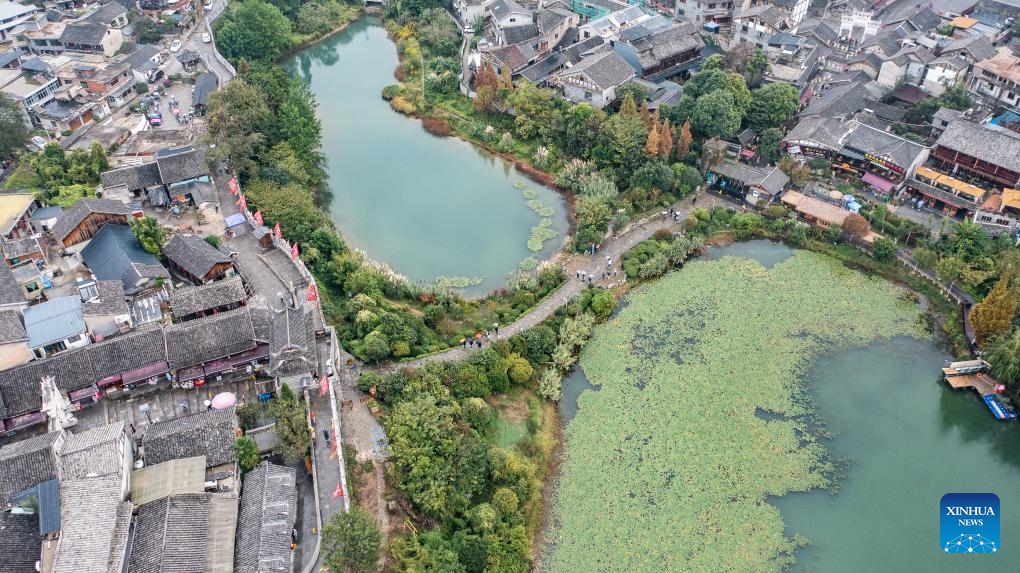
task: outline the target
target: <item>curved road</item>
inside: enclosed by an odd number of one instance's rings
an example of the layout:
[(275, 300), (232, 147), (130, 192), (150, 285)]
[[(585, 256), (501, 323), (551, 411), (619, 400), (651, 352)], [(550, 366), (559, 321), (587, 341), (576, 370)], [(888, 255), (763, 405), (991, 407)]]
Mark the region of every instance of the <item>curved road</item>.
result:
[[(586, 284), (572, 276), (579, 270), (594, 274), (605, 270), (605, 256), (611, 257), (615, 268), (620, 269), (620, 256), (635, 245), (649, 238), (658, 230), (678, 228), (696, 206), (695, 201), (701, 194), (697, 193), (673, 206), (680, 214), (680, 223), (674, 223), (670, 217), (663, 218), (659, 213), (631, 224), (619, 234), (611, 237), (603, 242), (596, 256), (577, 254), (569, 255), (566, 266), (568, 280), (538, 305), (516, 321), (500, 329), (500, 337), (508, 337), (533, 327), (550, 317), (557, 309), (567, 304), (576, 295), (582, 292)], [(365, 367), (369, 370), (382, 373), (404, 368), (417, 368), (429, 362), (460, 360), (471, 355), (471, 348), (456, 347), (415, 360)], [(717, 199), (707, 196), (701, 206), (712, 206)]]

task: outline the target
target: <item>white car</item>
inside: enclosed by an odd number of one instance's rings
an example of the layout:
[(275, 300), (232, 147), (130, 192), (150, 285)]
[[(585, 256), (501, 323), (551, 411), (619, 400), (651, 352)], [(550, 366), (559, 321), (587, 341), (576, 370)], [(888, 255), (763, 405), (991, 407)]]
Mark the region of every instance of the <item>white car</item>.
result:
[(211, 34), (207, 32), (208, 33), (203, 33), (202, 38), (203, 43), (208, 43), (212, 42), (212, 38)]
[(204, 12), (208, 12), (212, 11), (213, 5), (212, 1), (204, 3), (203, 8)]
[(170, 45), (169, 50), (170, 52), (175, 53), (179, 51), (182, 47), (182, 43), (180, 39), (174, 39)]

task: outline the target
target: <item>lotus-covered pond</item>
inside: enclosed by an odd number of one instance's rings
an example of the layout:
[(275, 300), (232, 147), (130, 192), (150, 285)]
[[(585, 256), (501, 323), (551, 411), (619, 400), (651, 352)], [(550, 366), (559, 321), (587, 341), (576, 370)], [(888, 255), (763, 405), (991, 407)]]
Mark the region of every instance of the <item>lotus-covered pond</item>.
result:
[[(883, 280), (861, 275), (822, 255), (766, 244), (737, 245), (730, 256), (705, 258), (631, 292), (613, 319), (598, 328), (579, 360), (585, 376), (565, 380), (564, 396), (571, 396), (571, 384), (597, 388), (580, 392), (576, 413), (565, 429), (564, 457), (542, 555), (544, 572), (781, 571), (808, 560), (812, 571), (886, 570), (865, 554), (852, 567), (845, 552), (828, 549), (850, 530), (895, 533), (893, 526), (861, 523), (863, 512), (877, 509), (865, 493), (834, 516), (831, 506), (838, 487), (855, 485), (855, 468), (866, 467), (890, 482), (940, 470), (945, 457), (924, 442), (953, 441), (928, 410), (940, 411), (936, 374), (943, 358), (922, 327), (921, 309), (910, 293)], [(927, 393), (923, 432), (894, 415), (876, 419), (869, 403), (883, 400), (882, 388), (896, 378), (901, 393)], [(904, 472), (873, 442), (877, 431), (914, 432), (906, 442), (931, 454), (909, 458), (921, 467)], [(937, 509), (945, 479), (908, 500), (919, 530), (937, 524)], [(833, 438), (826, 429), (825, 414), (839, 408), (840, 436)], [(973, 418), (984, 416), (974, 397), (954, 393), (948, 400), (967, 401)], [(937, 530), (932, 540), (914, 539), (912, 551), (938, 550)], [(919, 358), (905, 363), (887, 360), (904, 352), (912, 348)], [(826, 367), (825, 392), (816, 392), (817, 367)], [(856, 424), (866, 424), (870, 443), (856, 434)], [(862, 387), (841, 392), (841, 380), (851, 380)], [(867, 350), (884, 352), (885, 360), (869, 361)], [(783, 505), (789, 498), (792, 523), (785, 523)], [(996, 429), (990, 417), (979, 421), (989, 432)], [(857, 351), (852, 360), (825, 360)], [(825, 543), (809, 546), (816, 532)], [(889, 496), (878, 496), (886, 506), (893, 502)], [(856, 377), (845, 377), (849, 369), (862, 373)], [(818, 522), (825, 523), (825, 531), (813, 531)], [(852, 551), (868, 553), (867, 544)]]

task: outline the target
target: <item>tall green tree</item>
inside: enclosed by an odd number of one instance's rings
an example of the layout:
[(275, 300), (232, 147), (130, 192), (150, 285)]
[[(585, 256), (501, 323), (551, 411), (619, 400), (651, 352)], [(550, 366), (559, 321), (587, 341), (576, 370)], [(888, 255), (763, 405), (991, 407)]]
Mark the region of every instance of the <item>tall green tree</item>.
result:
[(141, 218), (134, 218), (130, 220), (130, 227), (138, 239), (144, 250), (148, 252), (157, 258), (162, 258), (162, 248), (167, 235), (167, 230), (161, 226), (158, 220), (150, 216), (146, 216)]
[(783, 133), (780, 129), (772, 128), (764, 131), (760, 134), (758, 142), (758, 154), (769, 163), (774, 164), (779, 160), (780, 154), (780, 147), (783, 137)]
[(262, 0), (246, 0), (218, 19), (216, 33), (217, 47), (226, 58), (236, 64), (242, 60), (255, 61), (275, 61), (291, 46), (292, 23), (277, 7)]
[(305, 408), (288, 385), (283, 384), (275, 399), (270, 404), (270, 411), (276, 420), (277, 451), (281, 454), (287, 463), (293, 463), (304, 459), (311, 444), (311, 438)]
[(719, 137), (723, 139), (728, 139), (734, 135), (740, 127), (741, 121), (741, 115), (733, 100), (732, 96), (728, 91), (720, 89), (699, 97), (691, 121), (692, 127), (707, 137)]
[(242, 472), (247, 472), (252, 470), (259, 462), (259, 452), (258, 447), (254, 440), (247, 436), (243, 436), (235, 442), (235, 454)]
[(799, 103), (799, 94), (793, 86), (784, 82), (775, 82), (753, 91), (746, 118), (748, 127), (757, 132), (761, 132), (767, 129), (780, 127), (788, 121), (798, 109)]
[(260, 90), (241, 79), (236, 79), (209, 97), (209, 101), (205, 139), (216, 146), (207, 155), (214, 160), (227, 160), (237, 170), (246, 174), (253, 174), (255, 170), (254, 157), (258, 148), (266, 141), (265, 134), (255, 130), (264, 123), (271, 114)]
[(381, 535), (378, 525), (372, 515), (358, 505), (352, 505), (349, 512), (338, 511), (322, 530), (322, 549), (325, 563), (331, 572), (374, 573), (378, 570), (381, 542)]
[(5, 94), (0, 93), (0, 159), (11, 159), (24, 150), (25, 146), (29, 141), (29, 131), (26, 123), (27, 119), (23, 110), (22, 104)]
[(1020, 329), (1016, 329), (1010, 336), (1002, 338), (992, 345), (985, 357), (991, 366), (991, 371), (998, 381), (1008, 385), (1015, 391), (1020, 383)]

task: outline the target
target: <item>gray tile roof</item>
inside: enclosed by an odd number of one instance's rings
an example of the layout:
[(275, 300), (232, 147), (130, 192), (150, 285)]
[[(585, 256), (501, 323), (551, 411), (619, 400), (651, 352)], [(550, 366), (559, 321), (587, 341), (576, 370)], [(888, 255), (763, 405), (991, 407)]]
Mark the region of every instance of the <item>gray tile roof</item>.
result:
[(18, 515), (3, 511), (0, 515), (0, 561), (3, 565), (3, 570), (9, 573), (35, 573), (35, 563), (41, 559), (42, 538), (39, 533), (38, 515)]
[(509, 66), (512, 72), (519, 70), (528, 65), (528, 59), (524, 54), (519, 46), (515, 44), (511, 44), (490, 50), (486, 53), (500, 65), (505, 65)]
[(159, 49), (155, 46), (150, 44), (140, 44), (134, 52), (124, 58), (123, 62), (129, 65), (133, 70), (142, 71), (147, 71), (158, 66), (153, 59), (159, 53)]
[(109, 28), (109, 24), (99, 24), (87, 22), (68, 23), (60, 37), (61, 42), (66, 45), (69, 44), (89, 46), (100, 46)]
[(25, 329), (29, 338), (29, 347), (38, 348), (86, 331), (87, 327), (82, 314), (82, 304), (80, 298), (75, 296), (55, 298), (24, 309)]
[(124, 6), (114, 2), (105, 5), (83, 19), (85, 21), (91, 23), (109, 26), (114, 20), (123, 15), (128, 11)]
[(306, 311), (288, 308), (274, 316), (272, 337), (270, 348), (270, 359), (269, 372), (275, 376), (287, 376), (304, 373), (317, 369), (316, 356), (316, 344), (312, 314)]
[(174, 315), (179, 318), (215, 308), (245, 301), (248, 297), (240, 277), (236, 276), (200, 286), (191, 286), (175, 289), (170, 294), (170, 306)]
[(194, 90), (192, 94), (192, 105), (197, 106), (201, 105), (205, 107), (208, 103), (208, 99), (211, 94), (216, 91), (218, 84), (218, 79), (213, 73), (205, 72), (196, 79)]
[(5, 260), (0, 260), (0, 305), (23, 304), (27, 304), (20, 287), (12, 272), (7, 264)]
[(542, 34), (550, 33), (555, 27), (574, 16), (573, 12), (557, 7), (553, 7), (540, 10), (537, 14), (537, 25)]
[(195, 51), (187, 48), (182, 50), (178, 53), (177, 58), (182, 64), (195, 63), (201, 60), (201, 56)]
[(638, 53), (638, 60), (643, 69), (647, 70), (658, 65), (664, 60), (673, 56), (692, 49), (700, 49), (704, 44), (697, 29), (688, 22), (683, 22), (667, 29), (656, 32), (648, 36), (633, 41), (632, 45)]
[(710, 170), (749, 185), (757, 185), (774, 195), (782, 191), (791, 179), (777, 167), (768, 167), (761, 169), (755, 168), (745, 164), (731, 161), (722, 161), (712, 166)]
[(831, 27), (823, 21), (819, 19), (812, 18), (803, 20), (797, 27), (797, 34), (803, 36), (810, 36), (820, 41), (824, 44), (829, 45), (838, 38), (838, 33)]
[(255, 294), (247, 302), (246, 306), (249, 310), (256, 340), (269, 343), (271, 339), (274, 327), (275, 312), (269, 308), (268, 302), (264, 296), (259, 294)]
[(175, 495), (157, 500), (139, 507), (135, 524), (133, 542), (129, 558), (128, 573), (193, 573), (204, 571), (206, 545), (209, 525), (210, 509), (209, 496), (204, 493)]
[(963, 53), (974, 61), (981, 61), (989, 59), (993, 57), (997, 54), (997, 50), (989, 39), (985, 35), (978, 34), (969, 37), (949, 42), (943, 48), (941, 53), (944, 55), (956, 53)]
[(245, 476), (242, 491), (235, 548), (235, 573), (250, 573), (285, 572), (290, 570), (292, 558), (291, 543), (291, 533), (296, 517), (296, 472), (293, 468), (274, 465), (264, 462)]
[(897, 136), (891, 133), (863, 124), (855, 128), (846, 138), (843, 143), (864, 152), (891, 159), (896, 164), (905, 170), (909, 168), (925, 149), (923, 146)]
[(129, 314), (129, 308), (127, 304), (122, 281), (117, 280), (99, 280), (96, 285), (99, 293), (99, 297), (83, 302), (82, 308), (84, 316), (111, 315), (116, 315)]
[(155, 423), (147, 428), (142, 440), (146, 465), (156, 464), (175, 459), (205, 455), (208, 468), (232, 462), (236, 459), (234, 447), (237, 437), (236, 433), (237, 421), (234, 408), (223, 410), (211, 410)]
[(160, 277), (169, 278), (169, 273), (153, 255), (144, 250), (129, 226), (116, 224), (107, 224), (94, 236), (81, 252), (82, 259), (98, 280), (120, 280), (126, 291), (130, 291), (153, 279)]
[(19, 313), (13, 310), (0, 311), (0, 344), (5, 344), (21, 342), (28, 342), (28, 337), (21, 320)]
[(100, 174), (103, 187), (107, 189), (123, 185), (130, 191), (145, 189), (162, 183), (158, 166), (154, 161), (137, 165), (110, 170)]
[(147, 325), (126, 334), (117, 336), (86, 347), (83, 351), (90, 359), (94, 379), (98, 380), (161, 362), (166, 361), (163, 332), (157, 325)]
[(61, 533), (54, 560), (52, 573), (120, 573), (125, 554), (127, 535), (130, 525), (132, 505), (120, 499), (121, 488), (120, 479), (111, 477), (99, 477), (77, 480), (63, 480), (60, 485), (61, 511)]
[(999, 130), (980, 126), (961, 118), (951, 122), (936, 142), (936, 146), (951, 149), (1016, 172), (1020, 172), (1020, 136), (1004, 130)]
[(615, 51), (608, 51), (586, 57), (578, 64), (559, 74), (562, 79), (577, 75), (584, 75), (602, 90), (618, 86), (635, 76), (635, 69)]
[(507, 44), (517, 44), (539, 36), (539, 30), (537, 25), (531, 23), (524, 25), (503, 28), (502, 32)]
[(124, 457), (122, 444), (128, 439), (124, 433), (125, 423), (121, 421), (113, 424), (101, 425), (78, 433), (68, 434), (59, 454), (60, 474), (62, 480), (70, 480), (109, 476), (113, 476), (119, 481), (121, 474), (124, 470)]
[(182, 323), (169, 325), (164, 331), (171, 370), (176, 370), (244, 352), (253, 349), (256, 344), (252, 322), (246, 307), (237, 309)]
[(204, 151), (196, 149), (188, 149), (188, 150), (161, 156), (157, 153), (156, 162), (162, 183), (166, 185), (207, 175), (209, 171), (205, 163)]
[(218, 264), (233, 262), (229, 256), (196, 235), (176, 235), (164, 246), (164, 255), (176, 265), (195, 277), (203, 278)]
[(12, 496), (38, 484), (57, 477), (56, 457), (52, 450), (53, 443), (60, 436), (60, 432), (51, 432), (8, 444), (0, 448), (0, 498), (1, 510), (6, 508)]
[(834, 82), (825, 82), (816, 87), (813, 96), (806, 107), (799, 112), (798, 116), (822, 115), (826, 117), (836, 117), (847, 118), (867, 107), (873, 99), (864, 84), (871, 79), (865, 74), (859, 71), (859, 77), (852, 80), (842, 80)]
[(131, 216), (130, 206), (118, 200), (99, 198), (83, 198), (77, 202), (69, 209), (64, 211), (51, 230), (54, 237), (57, 241), (62, 241), (89, 215), (93, 213), (115, 214)]
[(12, 48), (7, 50), (0, 54), (0, 67), (5, 66), (13, 62), (25, 54), (21, 49), (16, 48)]

